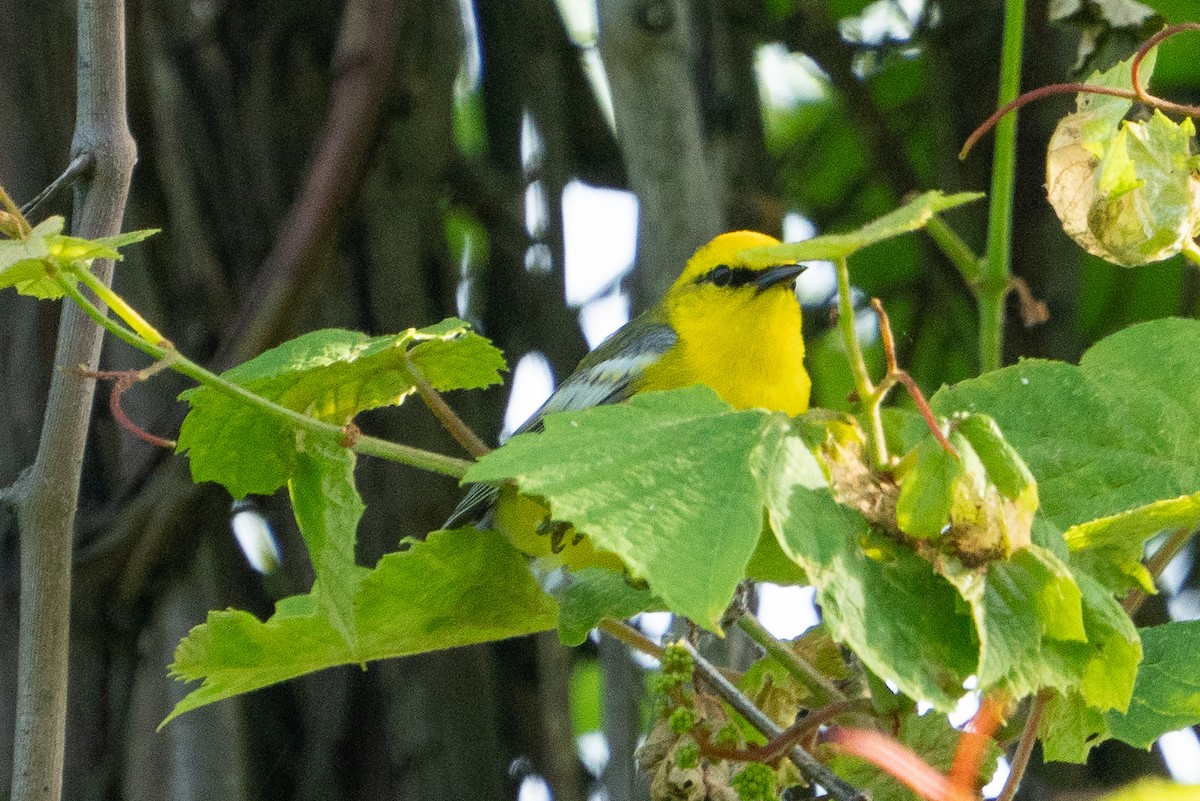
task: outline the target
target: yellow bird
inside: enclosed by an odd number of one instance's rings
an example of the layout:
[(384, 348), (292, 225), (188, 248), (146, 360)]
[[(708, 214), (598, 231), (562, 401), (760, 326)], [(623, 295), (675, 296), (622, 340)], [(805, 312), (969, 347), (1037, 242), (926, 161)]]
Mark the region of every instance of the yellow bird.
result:
[[(735, 409), (760, 408), (795, 415), (807, 410), (811, 385), (804, 363), (801, 310), (793, 287), (804, 266), (793, 263), (754, 267), (739, 259), (739, 254), (750, 248), (779, 244), (778, 240), (761, 233), (742, 231), (721, 234), (697, 251), (659, 303), (626, 324), (582, 359), (579, 365), (517, 433), (540, 430), (544, 414), (621, 402), (640, 392), (706, 384)], [(562, 554), (568, 566), (604, 563), (606, 554), (595, 554), (586, 539), (565, 537), (567, 528), (549, 523), (545, 506), (514, 491), (479, 484), (472, 486), (444, 527), (474, 524), (495, 528), (533, 555), (557, 553), (566, 546), (573, 552)], [(552, 536), (529, 537), (532, 529)], [(612, 556), (613, 568), (620, 562)]]

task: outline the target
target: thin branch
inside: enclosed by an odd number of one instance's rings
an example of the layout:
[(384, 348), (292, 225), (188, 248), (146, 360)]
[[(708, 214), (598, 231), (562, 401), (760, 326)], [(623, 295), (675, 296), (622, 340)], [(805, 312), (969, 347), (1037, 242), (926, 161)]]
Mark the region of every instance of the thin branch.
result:
[(816, 669), (793, 650), (773, 636), (754, 615), (747, 611), (736, 620), (738, 626), (782, 665), (794, 677), (818, 697), (817, 705), (846, 701), (846, 697), (829, 678)]
[[(703, 657), (691, 643), (685, 639), (679, 641), (692, 657), (696, 672), (727, 702), (753, 726), (771, 741), (779, 738), (784, 732), (774, 721), (722, 675), (720, 671)], [(824, 787), (836, 801), (867, 801), (867, 796), (836, 776), (829, 768), (800, 746), (794, 744), (788, 752), (789, 759), (795, 764), (807, 781)]]
[(876, 390), (871, 380), (857, 332), (847, 258), (843, 257), (836, 260), (838, 325), (846, 355), (850, 365), (856, 394), (863, 405), (871, 426), (869, 433), (874, 465), (881, 468), (887, 465), (888, 455), (882, 421), (879, 411), (880, 398), (875, 397)]
[[(83, 456), (94, 393), (94, 382), (60, 370), (53, 372), (38, 451), (18, 502), (21, 558), (19, 645), (11, 801), (57, 801), (61, 798), (67, 713), (68, 643), (70, 624), (72, 546)], [(73, 162), (82, 156), (92, 160), (92, 168), (75, 186), (74, 234), (88, 239), (117, 234), (121, 228), (136, 152), (126, 115), (124, 3), (120, 0), (77, 0), (77, 117), (71, 152)], [(63, 304), (55, 359), (57, 363), (97, 368), (103, 333), (74, 304)], [(92, 265), (97, 279), (111, 284), (113, 262), (98, 260)]]
[(161, 448), (174, 449), (177, 445), (176, 441), (154, 435), (132, 421), (124, 410), (121, 402), (125, 392), (143, 379), (137, 370), (108, 371), (98, 370), (88, 370), (81, 367), (72, 371), (84, 378), (95, 380), (112, 380), (113, 385), (110, 391), (109, 402), (110, 411), (114, 419), (121, 428), (147, 443)]
[(20, 211), (25, 217), (30, 217), (48, 200), (72, 184), (93, 166), (93, 154), (85, 152), (75, 156), (61, 175), (59, 176), (33, 198), (21, 207)]
[(607, 618), (599, 621), (598, 628), (624, 644), (660, 661), (664, 653), (664, 649), (649, 639), (639, 631), (623, 621)]
[(1138, 100), (1157, 109), (1190, 116), (1200, 116), (1200, 107), (1175, 103), (1156, 96), (1150, 93), (1142, 86), (1139, 75), (1141, 62), (1155, 46), (1167, 38), (1183, 32), (1200, 31), (1200, 23), (1188, 22), (1166, 27), (1146, 40), (1135, 54), (1131, 63), (1131, 84)]
[(422, 400), (451, 436), (473, 457), (480, 458), (491, 450), (474, 431), (454, 411), (409, 357), (405, 357), (405, 365)]
[(951, 784), (965, 795), (974, 796), (979, 788), (979, 777), (988, 745), (1002, 721), (1003, 705), (997, 697), (984, 697), (976, 713), (969, 722), (960, 740), (948, 777)]
[(1050, 699), (1052, 691), (1044, 690), (1033, 698), (1015, 753), (1010, 764), (1010, 773), (1002, 791), (996, 801), (1012, 801), (1018, 790), (1032, 755), (1041, 718)]
[(899, 367), (896, 353), (894, 337), (890, 324), (890, 319), (880, 299), (872, 297), (871, 304), (879, 318), (881, 335), (886, 361), (887, 373), (869, 400), (868, 406), (876, 415), (886, 395), (895, 384), (900, 383), (905, 387), (920, 412), (933, 435), (947, 452), (957, 459), (959, 455), (947, 438), (915, 380), (904, 370)]
[(1050, 313), (1046, 304), (1035, 297), (1027, 282), (1019, 276), (1012, 276), (1009, 280), (1009, 289), (1017, 294), (1022, 322), (1027, 328), (1047, 322), (1050, 318)]
[(981, 259), (961, 237), (938, 215), (932, 215), (926, 225), (926, 231), (946, 257), (954, 264), (973, 293), (977, 292), (981, 274)]
[[(978, 283), (977, 301), (978, 311), (980, 373), (987, 373), (1002, 365), (1005, 323), (1005, 303), (1011, 271), (1013, 210), (1016, 181), (1017, 140), (1017, 116), (1012, 114), (997, 122), (989, 199), (987, 240)], [(1019, 95), (1026, 0), (1005, 0), (1005, 6), (998, 99), (1001, 105)]]
[[(1153, 579), (1157, 580), (1167, 566), (1197, 532), (1190, 528), (1179, 528), (1172, 532), (1153, 554), (1146, 560), (1146, 568)], [(1128, 592), (1122, 603), (1123, 607), (1131, 617), (1136, 614), (1148, 597), (1147, 593), (1139, 587)]]
[(1054, 84), (1026, 92), (1004, 104), (973, 131), (964, 144), (960, 152), (960, 159), (965, 157), (981, 137), (1009, 113), (1033, 101), (1056, 94), (1070, 93), (1079, 94), (1098, 94), (1118, 97), (1141, 102), (1159, 110), (1193, 117), (1200, 116), (1200, 106), (1176, 103), (1154, 95), (1147, 91), (1141, 83), (1139, 74), (1141, 62), (1155, 46), (1168, 37), (1187, 31), (1200, 31), (1200, 23), (1191, 22), (1169, 26), (1148, 39), (1143, 43), (1131, 61), (1131, 83), (1133, 88), (1128, 90), (1121, 88), (1074, 82)]

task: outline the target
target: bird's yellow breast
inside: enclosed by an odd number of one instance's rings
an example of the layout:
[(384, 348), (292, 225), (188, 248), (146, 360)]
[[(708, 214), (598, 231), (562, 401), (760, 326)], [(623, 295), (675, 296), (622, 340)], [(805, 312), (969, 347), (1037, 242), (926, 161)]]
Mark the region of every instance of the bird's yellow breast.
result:
[(667, 316), (678, 337), (677, 344), (656, 363), (648, 367), (638, 391), (655, 390), (703, 384), (715, 390), (721, 398), (736, 408), (762, 408), (794, 415), (808, 410), (811, 383), (803, 364), (804, 354), (800, 308), (791, 286), (776, 286), (759, 293), (750, 288), (734, 291), (713, 286), (695, 285), (674, 288), (667, 304)]

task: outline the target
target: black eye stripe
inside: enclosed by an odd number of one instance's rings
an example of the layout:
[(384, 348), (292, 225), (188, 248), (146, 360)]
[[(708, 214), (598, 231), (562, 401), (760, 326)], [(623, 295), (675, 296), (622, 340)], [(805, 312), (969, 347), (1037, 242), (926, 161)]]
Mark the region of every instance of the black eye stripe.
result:
[(744, 267), (732, 267), (721, 264), (695, 279), (697, 283), (710, 283), (719, 287), (738, 287), (756, 284), (760, 272)]

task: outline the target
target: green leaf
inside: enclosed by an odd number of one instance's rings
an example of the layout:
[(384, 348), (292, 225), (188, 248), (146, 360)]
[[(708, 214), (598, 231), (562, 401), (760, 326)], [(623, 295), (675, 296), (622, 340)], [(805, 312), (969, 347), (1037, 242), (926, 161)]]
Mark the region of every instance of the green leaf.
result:
[[(396, 335), (369, 337), (362, 333), (333, 329), (313, 332), (292, 340), (224, 373), (223, 377), (281, 405), (328, 422), (343, 425), (364, 410), (399, 404), (416, 389), (406, 364), (408, 358), (438, 390), (478, 388), (497, 382), (504, 363), (500, 354), (487, 340), (469, 331), (466, 323), (451, 319), (425, 329), (411, 329)], [(282, 419), (214, 387), (202, 386), (180, 394), (192, 407), (180, 430), (178, 450), (189, 454), (194, 480), (222, 482), (236, 498), (251, 493), (269, 494), (287, 482), (297, 463), (296, 429)]]
[(760, 411), (734, 411), (705, 386), (637, 395), (625, 404), (547, 415), (544, 432), (518, 435), (479, 461), (466, 475), (467, 482), (498, 483), (512, 478), (523, 493), (546, 499), (554, 520), (571, 522), (588, 536), (597, 548), (617, 554), (636, 578), (642, 578), (671, 609), (715, 631), (756, 546), (762, 522), (762, 507), (750, 469), (751, 457), (761, 442), (784, 426), (783, 418)]
[(929, 700), (941, 709), (952, 709), (962, 693), (962, 683), (976, 669), (977, 649), (971, 619), (958, 611), (955, 591), (927, 562), (911, 550), (875, 533), (860, 513), (838, 504), (825, 486), (819, 465), (798, 437), (788, 437), (778, 449), (766, 494), (771, 523), (784, 550), (803, 567), (815, 587), (826, 625), (833, 636), (850, 647), (871, 671), (894, 682), (909, 697)]
[(0, 240), (0, 290), (12, 286), (21, 294), (47, 299), (52, 299), (62, 296), (62, 291), (49, 275), (50, 240), (61, 233), (65, 220), (60, 216), (53, 216), (36, 225), (24, 240)]
[(1200, 525), (1200, 493), (1148, 503), (1149, 504), (1071, 527), (1064, 534), (1067, 544), (1077, 554), (1074, 561), (1119, 594), (1136, 586), (1150, 593), (1156, 592), (1154, 581), (1142, 561), (1146, 542), (1164, 529), (1194, 529)]
[(189, 710), (330, 666), (425, 652), (522, 635), (553, 628), (558, 614), (553, 600), (542, 591), (528, 570), (525, 558), (495, 533), (467, 528), (433, 533), (428, 540), (407, 551), (386, 555), (360, 584), (354, 607), (359, 646), (356, 654), (330, 622), (318, 583), (310, 595), (287, 598), (277, 604), (275, 614), (264, 623), (246, 611), (211, 611), (205, 624), (195, 627), (178, 646), (170, 674), (183, 681), (204, 681), (178, 703), (161, 725)]
[[(930, 766), (944, 774), (949, 772), (962, 736), (960, 732), (950, 726), (945, 716), (933, 713), (921, 716), (907, 711), (901, 718), (897, 739), (921, 756)], [(867, 792), (873, 801), (916, 801), (919, 797), (894, 777), (871, 764), (852, 756), (837, 755), (830, 762), (831, 769), (854, 787)], [(980, 776), (976, 777), (980, 783), (986, 782), (994, 771), (1001, 751), (994, 741), (988, 740), (980, 765)]]
[(1200, 451), (1194, 446), (1200, 439), (1200, 376), (1195, 355), (1200, 352), (1200, 321), (1167, 319), (1132, 326), (1099, 342), (1085, 354), (1079, 366), (1032, 359), (938, 391), (930, 401), (938, 415), (947, 415), (958, 410), (982, 410), (994, 417), (1037, 481), (1043, 513), (1060, 530), (1156, 502), (1200, 492)]
[(1081, 593), (1068, 567), (1047, 550), (1036, 546), (1029, 546), (1016, 551), (1010, 559), (990, 562), (985, 569), (967, 569), (953, 560), (943, 561), (943, 572), (970, 606), (980, 643), (978, 674), (979, 688), (985, 692), (1000, 688), (1013, 697), (1023, 697), (1048, 686), (1065, 691), (1077, 685), (1089, 655), (1085, 648), (1063, 649), (1062, 642), (1087, 643)]
[(969, 192), (946, 195), (939, 191), (928, 191), (897, 209), (852, 232), (819, 236), (802, 242), (751, 248), (738, 255), (748, 266), (768, 266), (784, 260), (804, 261), (815, 260), (831, 260), (844, 258), (868, 246), (923, 227), (934, 214), (983, 198), (983, 194)]
[(559, 637), (564, 645), (575, 646), (583, 643), (591, 630), (604, 618), (621, 620), (662, 605), (647, 589), (632, 586), (624, 576), (607, 569), (590, 567), (569, 574), (562, 589), (552, 590), (560, 606)]
[(1027, 466), (1005, 438), (995, 420), (984, 414), (975, 413), (954, 418), (955, 428), (970, 444), (972, 450), (982, 463), (988, 480), (1004, 497), (1020, 502), (1031, 515), (1038, 507), (1036, 481)]
[(354, 617), (354, 599), (359, 583), (368, 571), (355, 564), (356, 530), (365, 508), (354, 482), (355, 454), (333, 438), (306, 433), (297, 437), (298, 450), (296, 465), (288, 484), (293, 511), (306, 545), (321, 589), (320, 598), (325, 616), (350, 647), (352, 653), (357, 651), (358, 641)]
[(1047, 705), (1038, 726), (1038, 737), (1041, 741), (1045, 760), (1084, 764), (1091, 749), (1108, 738), (1108, 726), (1102, 713), (1082, 700), (1076, 692), (1053, 696)]
[(1139, 630), (1145, 654), (1138, 672), (1132, 700), (1126, 713), (1110, 712), (1105, 716), (1113, 736), (1136, 747), (1148, 748), (1163, 734), (1200, 723), (1200, 621), (1177, 621)]
[(102, 247), (117, 251), (129, 245), (143, 241), (161, 232), (161, 229), (142, 229), (123, 233), (109, 237), (101, 237), (90, 241)]
[(912, 467), (903, 474), (896, 512), (896, 523), (900, 530), (913, 537), (930, 539), (938, 537), (948, 526), (954, 499), (955, 486), (965, 473), (964, 461), (949, 454), (935, 438), (929, 436), (914, 450)]
[(1124, 711), (1130, 706), (1142, 653), (1142, 646), (1137, 629), (1109, 590), (1086, 574), (1076, 574), (1083, 601), (1084, 622), (1088, 640), (1087, 645), (1063, 643), (1057, 646), (1069, 656), (1077, 649), (1087, 661), (1081, 672), (1082, 680), (1075, 690), (1055, 696), (1048, 706), (1039, 727), (1039, 734), (1047, 760), (1085, 762), (1089, 750), (1111, 736), (1104, 712), (1111, 710)]

